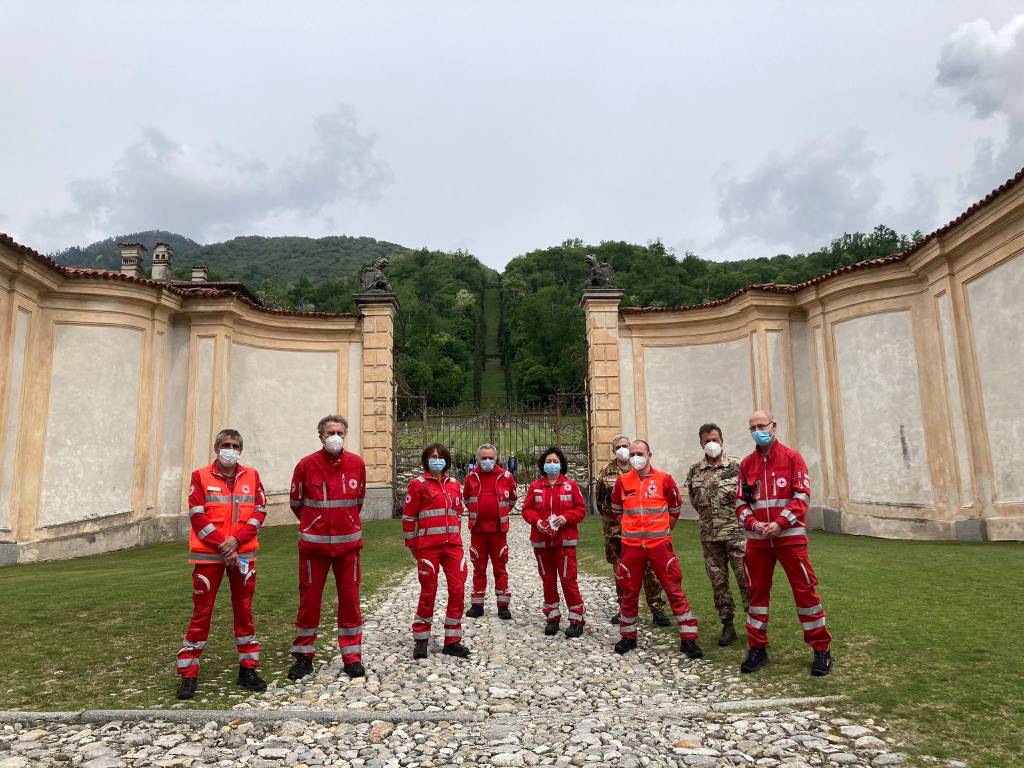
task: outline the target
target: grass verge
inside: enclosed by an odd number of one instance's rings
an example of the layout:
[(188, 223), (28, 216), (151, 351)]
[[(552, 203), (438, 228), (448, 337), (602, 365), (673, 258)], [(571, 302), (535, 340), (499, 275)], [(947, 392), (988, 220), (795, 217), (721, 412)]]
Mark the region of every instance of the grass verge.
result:
[[(171, 705), (177, 681), (173, 665), (191, 612), (191, 571), (185, 542), (173, 542), (85, 558), (0, 568), (0, 641), (2, 709), (142, 708)], [(261, 642), (261, 674), (268, 680), (283, 679), (292, 660), (287, 651), (292, 641), (298, 597), (298, 566), (294, 526), (278, 526), (263, 530), (257, 562), (257, 587), (254, 603), (256, 630)], [(208, 644), (203, 657), (199, 694), (189, 705), (199, 708), (228, 708), (248, 695), (236, 686), (237, 658), (234, 642), (229, 587), (226, 578), (218, 595)], [(364, 604), (413, 564), (404, 546), (398, 520), (365, 522), (362, 591)], [(337, 653), (333, 628), (338, 602), (329, 577), (324, 596), (318, 656)]]
[[(770, 665), (752, 678), (797, 695), (846, 694), (851, 713), (887, 720), (908, 746), (907, 753), (968, 760), (972, 768), (1020, 766), (1021, 735), (1024, 731), (1024, 676), (1017, 642), (1023, 634), (1020, 594), (1024, 593), (1024, 544), (897, 541), (816, 532), (811, 535), (810, 551), (834, 640), (832, 649), (836, 665), (833, 675), (821, 679), (809, 677), (810, 652), (802, 639), (785, 574), (777, 567), (772, 596)], [(720, 630), (694, 521), (681, 521), (673, 536), (683, 564), (684, 586), (702, 624), (702, 648), (712, 662), (738, 666), (744, 652), (743, 643), (721, 650), (716, 642)], [(589, 516), (583, 525), (579, 554), (582, 568), (611, 576), (611, 568), (605, 561), (599, 518)], [(742, 638), (743, 616), (738, 613), (736, 624)]]

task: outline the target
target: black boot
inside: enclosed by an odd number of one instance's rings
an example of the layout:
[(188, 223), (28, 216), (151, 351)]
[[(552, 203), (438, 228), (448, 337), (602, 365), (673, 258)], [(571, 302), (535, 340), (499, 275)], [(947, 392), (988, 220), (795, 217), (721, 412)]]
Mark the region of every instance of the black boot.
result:
[(763, 646), (758, 648), (749, 648), (745, 659), (742, 663), (740, 667), (741, 672), (746, 673), (754, 672), (767, 664), (769, 660), (767, 652)]
[(566, 638), (578, 638), (582, 636), (584, 631), (584, 625), (581, 623), (571, 623), (565, 631)]
[(731, 620), (728, 622), (723, 622), (723, 625), (721, 635), (718, 641), (718, 645), (722, 647), (728, 646), (735, 642), (737, 638), (735, 628)]
[(616, 626), (619, 625), (621, 618), (621, 612), (617, 612), (611, 617), (610, 622), (611, 624)]
[(484, 614), (484, 610), (482, 605), (478, 605), (474, 604), (466, 611), (465, 616), (471, 618), (481, 618)]
[(266, 690), (267, 686), (266, 682), (259, 676), (255, 668), (243, 667), (239, 667), (238, 684), (250, 692), (262, 692)]
[(287, 674), (288, 679), (293, 680), (298, 680), (313, 672), (312, 658), (307, 657), (303, 655), (296, 655), (294, 663)]
[(704, 654), (698, 643), (694, 640), (683, 639), (681, 642), (680, 649), (682, 653), (691, 659), (696, 659), (703, 658)]
[(444, 645), (442, 652), (444, 654), (454, 656), (460, 658), (467, 658), (470, 654), (470, 650), (460, 642)]
[(811, 676), (823, 676), (827, 675), (832, 671), (833, 661), (829, 650), (823, 651), (814, 651), (811, 672)]
[(636, 648), (637, 646), (637, 640), (633, 638), (621, 638), (613, 647), (615, 652), (622, 655)]
[(196, 693), (197, 687), (197, 677), (182, 677), (179, 684), (176, 695), (177, 699), (182, 700), (192, 699)]
[(544, 634), (548, 636), (553, 636), (557, 634), (559, 630), (559, 626), (560, 622), (557, 620), (551, 620), (546, 623), (544, 630)]
[(365, 667), (359, 662), (353, 662), (344, 665), (343, 670), (348, 677), (351, 678), (363, 677), (365, 674)]
[(424, 659), (428, 657), (428, 640), (416, 640), (414, 643), (413, 659)]
[(498, 608), (497, 614), (500, 620), (510, 620), (513, 618), (509, 608), (506, 606), (502, 606)]
[(652, 608), (652, 619), (655, 626), (666, 627), (671, 625), (671, 621), (667, 615), (661, 610)]

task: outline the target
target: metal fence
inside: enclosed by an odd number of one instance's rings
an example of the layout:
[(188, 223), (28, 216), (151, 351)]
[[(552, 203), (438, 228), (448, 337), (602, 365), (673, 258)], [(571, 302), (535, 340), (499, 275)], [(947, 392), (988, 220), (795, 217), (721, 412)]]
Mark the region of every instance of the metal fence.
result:
[(517, 464), (516, 477), (520, 484), (532, 482), (538, 475), (537, 460), (548, 446), (557, 446), (565, 453), (569, 466), (569, 475), (578, 482), (585, 495), (589, 497), (591, 484), (588, 430), (588, 401), (585, 393), (562, 393), (542, 403), (489, 405), (482, 407), (429, 408), (422, 396), (398, 394), (395, 405), (395, 508), (399, 511), (409, 481), (423, 470), (420, 461), (423, 448), (434, 441), (445, 445), (451, 453), (457, 476), (462, 480), (481, 443), (490, 443), (496, 446), (500, 465), (507, 468), (509, 457), (515, 456)]

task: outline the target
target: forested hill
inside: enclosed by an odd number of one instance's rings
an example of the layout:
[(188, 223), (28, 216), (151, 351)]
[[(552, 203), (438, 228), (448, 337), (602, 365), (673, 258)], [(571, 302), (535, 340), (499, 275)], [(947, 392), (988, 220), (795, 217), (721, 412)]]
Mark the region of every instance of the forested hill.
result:
[[(119, 269), (118, 240), (139, 241), (151, 248), (159, 240), (173, 245), (175, 274), (186, 279), (192, 264), (208, 264), (213, 279), (242, 280), (268, 305), (314, 311), (354, 312), (359, 268), (383, 255), (391, 259), (388, 275), (402, 305), (396, 320), (397, 366), (402, 389), (425, 396), (433, 406), (448, 406), (464, 402), (500, 401), (507, 395), (520, 401), (538, 401), (556, 392), (582, 391), (586, 366), (584, 320), (578, 301), (589, 271), (583, 257), (590, 252), (614, 267), (616, 285), (624, 291), (623, 306), (684, 306), (723, 298), (745, 286), (758, 283), (799, 283), (843, 266), (892, 254), (911, 246), (921, 235), (901, 235), (881, 225), (869, 233), (846, 234), (821, 249), (805, 254), (724, 262), (709, 261), (690, 253), (678, 258), (657, 241), (644, 246), (619, 241), (590, 245), (570, 239), (557, 246), (533, 251), (511, 260), (501, 276), (467, 253), (418, 250), (368, 238), (239, 237), (226, 242), (203, 246), (182, 235), (158, 231), (130, 234), (52, 255), (64, 264)], [(502, 371), (495, 370), (499, 350)]]
[(364, 264), (382, 256), (389, 257), (410, 252), (409, 248), (367, 237), (334, 236), (318, 238), (245, 236), (209, 245), (201, 245), (187, 237), (167, 231), (153, 230), (112, 237), (82, 248), (73, 247), (50, 255), (61, 264), (116, 270), (121, 267), (117, 242), (140, 242), (151, 251), (156, 242), (166, 242), (173, 248), (175, 272), (184, 277), (189, 273), (192, 264), (204, 264), (220, 277), (244, 282), (255, 290), (265, 279), (282, 288), (304, 277), (315, 282), (357, 272)]

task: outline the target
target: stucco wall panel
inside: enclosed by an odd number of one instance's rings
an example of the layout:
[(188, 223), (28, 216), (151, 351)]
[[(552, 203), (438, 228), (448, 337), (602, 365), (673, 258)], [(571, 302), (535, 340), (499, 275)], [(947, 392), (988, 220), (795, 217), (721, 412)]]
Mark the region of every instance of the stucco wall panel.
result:
[(187, 417), (189, 330), (187, 324), (179, 323), (169, 327), (165, 339), (165, 372), (160, 440), (160, 468), (158, 476), (158, 504), (162, 515), (173, 515), (181, 513), (185, 507), (184, 494), (183, 466)]
[(909, 311), (874, 314), (837, 323), (834, 328), (847, 477), (850, 501), (897, 506), (930, 506), (933, 501), (924, 432), (916, 358)]
[(54, 363), (52, 372), (38, 526), (47, 526), (131, 511), (133, 480), (135, 476), (135, 450), (138, 415), (140, 372), (144, 335), (140, 329), (110, 326), (57, 324), (54, 335)]
[(772, 413), (779, 426), (780, 437), (793, 444), (794, 438), (790, 429), (790, 409), (787, 380), (788, 361), (785, 354), (784, 345), (785, 336), (782, 331), (767, 331), (766, 336), (767, 366), (769, 379), (769, 392)]
[(5, 415), (2, 439), (0, 443), (0, 529), (6, 530), (11, 528), (13, 517), (13, 480), (22, 398), (22, 386), (30, 317), (28, 311), (16, 310), (11, 346), (9, 352)]
[[(620, 398), (622, 417), (622, 433), (632, 438), (637, 433), (636, 420), (636, 410), (633, 359), (633, 347), (632, 338), (620, 336), (620, 352), (619, 357), (620, 379)], [(598, 458), (610, 457), (610, 448), (600, 454)]]
[(751, 389), (750, 344), (747, 338), (715, 344), (667, 347), (646, 347), (645, 352), (646, 408), (650, 443), (655, 454), (654, 465), (672, 474), (680, 482), (684, 479), (689, 466), (701, 456), (697, 432), (701, 424), (710, 421), (718, 423), (725, 432), (726, 450), (741, 455), (748, 453), (747, 421), (753, 397)]
[(1024, 254), (1018, 254), (968, 283), (966, 287), (979, 374), (994, 475), (996, 502), (1024, 501), (1024, 414), (1020, 395), (1024, 378), (1024, 294)]
[(231, 346), (231, 386), (228, 424), (242, 432), (245, 442), (242, 462), (257, 467), (268, 493), (288, 492), (295, 461), (317, 449), (316, 424), (321, 417), (337, 411), (338, 352), (292, 351), (260, 348), (235, 342)]
[(815, 370), (812, 361), (812, 349), (810, 329), (807, 322), (792, 322), (790, 330), (791, 356), (793, 363), (793, 376), (795, 395), (794, 407), (797, 425), (796, 440), (792, 442), (794, 446), (799, 446), (807, 464), (811, 483), (813, 506), (821, 506), (823, 499), (822, 472), (819, 445), (818, 403), (815, 382)]

